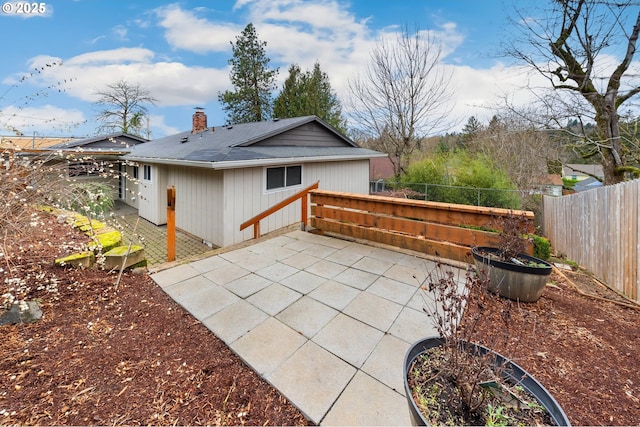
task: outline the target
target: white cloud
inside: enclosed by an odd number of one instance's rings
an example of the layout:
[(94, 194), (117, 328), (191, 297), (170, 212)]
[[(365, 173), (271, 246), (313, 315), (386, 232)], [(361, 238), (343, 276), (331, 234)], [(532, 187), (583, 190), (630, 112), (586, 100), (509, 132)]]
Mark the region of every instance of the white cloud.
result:
[(103, 35), (99, 35), (101, 36), (98, 36), (89, 41), (88, 44), (92, 45), (97, 43), (97, 42), (106, 38), (107, 37)]
[[(158, 100), (158, 106), (192, 105), (196, 103), (205, 103), (216, 99), (218, 92), (224, 90), (228, 85), (228, 70), (195, 66), (190, 67), (178, 62), (154, 62), (154, 52), (141, 48), (122, 48), (111, 50), (89, 52), (65, 60), (62, 66), (46, 68), (42, 73), (34, 77), (33, 82), (43, 86), (49, 86), (64, 82), (63, 87), (67, 94), (92, 103), (97, 100), (96, 92), (104, 89), (107, 85), (123, 79), (132, 84), (139, 84)], [(60, 58), (42, 56), (31, 59), (30, 68), (40, 67), (44, 64), (55, 61), (60, 62)]]
[[(164, 30), (164, 37), (171, 50), (162, 52), (143, 47), (123, 47), (82, 53), (64, 60), (64, 66), (46, 67), (50, 63), (62, 59), (49, 56), (34, 57), (29, 63), (29, 68), (43, 68), (29, 81), (42, 87), (61, 84), (67, 94), (90, 103), (96, 100), (95, 92), (114, 82), (123, 79), (131, 83), (138, 83), (158, 99), (157, 106), (194, 106), (215, 102), (218, 93), (230, 87), (228, 66), (225, 59), (231, 55), (231, 45), (247, 23), (219, 21), (208, 19), (214, 3), (208, 8), (183, 9), (178, 3), (155, 9), (146, 15), (144, 21), (134, 20), (127, 24), (131, 32), (136, 25), (138, 30), (157, 31), (152, 26), (157, 25)], [(366, 68), (371, 48), (381, 38), (393, 39), (403, 28), (402, 24), (376, 30), (371, 28), (369, 17), (358, 17), (350, 11), (349, 4), (333, 0), (238, 0), (234, 6), (234, 13), (255, 25), (259, 38), (267, 42), (266, 53), (274, 67), (280, 66), (279, 83), (284, 82), (290, 64), (297, 63), (304, 69), (310, 69), (316, 60), (329, 76), (333, 88), (343, 100), (347, 98), (347, 81)], [(520, 69), (499, 64), (488, 70), (448, 64), (453, 76), (452, 86), (455, 90), (451, 123), (464, 122), (471, 115), (482, 117), (483, 110), (489, 119), (503, 94), (514, 93), (516, 99), (526, 103), (530, 95), (516, 89), (527, 85), (529, 77)], [(443, 54), (449, 63), (464, 40), (464, 36), (455, 22), (447, 21), (429, 31), (429, 36), (442, 46)], [(176, 58), (176, 50), (203, 54), (216, 54), (199, 63)], [(164, 115), (152, 116), (152, 127), (168, 134), (178, 131), (166, 125)], [(127, 37), (126, 27), (118, 26), (112, 30), (120, 30), (120, 36)], [(5, 84), (17, 81), (21, 76), (5, 78)]]
[(65, 65), (72, 66), (83, 66), (98, 65), (102, 63), (106, 65), (114, 64), (133, 63), (145, 63), (151, 61), (155, 55), (153, 51), (143, 48), (119, 48), (115, 49), (90, 52), (78, 55), (69, 59), (65, 60)]
[(513, 105), (528, 105), (535, 101), (534, 94), (529, 90), (545, 86), (546, 80), (541, 75), (532, 73), (527, 66), (514, 66), (508, 67), (501, 63), (497, 63), (493, 67), (485, 69), (475, 69), (468, 66), (450, 66), (452, 71), (452, 81), (455, 91), (455, 96), (453, 102), (454, 107), (451, 114), (456, 120), (455, 130), (459, 130), (470, 116), (474, 116), (483, 123), (487, 123), (499, 108), (503, 108), (506, 97)]
[[(271, 67), (280, 67), (279, 87), (286, 78), (289, 64), (297, 63), (304, 69), (311, 69), (316, 60), (329, 76), (333, 88), (343, 100), (347, 97), (348, 80), (364, 70), (368, 64), (370, 50), (381, 37), (392, 41), (404, 27), (399, 25), (382, 29), (376, 32), (370, 29), (368, 18), (359, 19), (349, 11), (348, 5), (333, 0), (324, 0), (313, 2), (298, 0), (240, 0), (234, 6), (234, 10), (239, 13), (241, 9), (248, 14), (248, 21), (253, 23), (260, 39), (267, 42), (266, 54), (272, 60)], [(177, 3), (155, 10), (161, 25), (166, 30), (165, 37), (172, 47), (199, 53), (225, 51), (230, 51), (229, 41), (234, 41), (245, 26), (213, 22), (197, 16), (193, 11), (184, 10)], [(492, 105), (498, 102), (494, 93), (492, 97), (488, 92), (497, 89), (492, 78), (496, 70), (478, 70), (473, 79), (489, 80), (487, 90), (474, 98), (467, 95), (474, 91), (465, 91), (465, 81), (460, 85), (464, 95), (457, 97), (458, 101), (453, 108), (460, 114), (464, 114), (479, 102), (486, 106), (490, 97)], [(427, 32), (431, 40), (441, 46), (443, 58), (454, 53), (464, 40), (455, 22), (448, 21)], [(221, 79), (228, 83), (228, 70), (218, 70)], [(465, 72), (454, 72), (454, 76), (465, 76)]]
[(59, 132), (65, 134), (71, 133), (75, 127), (83, 124), (86, 120), (83, 113), (76, 109), (66, 109), (47, 104), (42, 106), (18, 108), (11, 106), (4, 108), (0, 111), (0, 129), (4, 130), (17, 129), (21, 132), (27, 135), (37, 132), (41, 135), (50, 135), (54, 132)]
[(175, 4), (155, 9), (156, 14), (160, 19), (159, 25), (165, 29), (165, 39), (173, 48), (182, 49), (199, 53), (230, 51), (230, 41), (234, 40), (241, 30), (237, 25), (228, 23), (214, 23), (202, 18), (198, 18), (193, 12), (184, 10)]
[[(151, 139), (161, 137), (166, 135), (170, 135), (178, 133), (185, 129), (179, 129), (173, 126), (170, 126), (165, 123), (165, 117), (162, 115), (150, 115), (149, 120), (150, 118), (151, 135)], [(155, 131), (157, 128), (159, 132)]]
[(121, 25), (116, 25), (112, 30), (113, 34), (115, 35), (116, 39), (122, 41), (126, 41), (127, 39), (128, 30), (125, 26)]

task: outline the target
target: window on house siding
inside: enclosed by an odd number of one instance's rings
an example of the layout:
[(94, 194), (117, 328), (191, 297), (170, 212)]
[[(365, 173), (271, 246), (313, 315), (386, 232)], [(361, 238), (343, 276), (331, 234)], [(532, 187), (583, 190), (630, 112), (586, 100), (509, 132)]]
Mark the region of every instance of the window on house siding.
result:
[(289, 166), (266, 168), (266, 189), (267, 191), (300, 185), (302, 184), (302, 168), (299, 164), (295, 166)]
[(150, 165), (143, 165), (143, 179), (147, 181), (151, 181), (151, 169)]
[(133, 177), (134, 179), (138, 179), (139, 175), (139, 171), (138, 166), (133, 166)]

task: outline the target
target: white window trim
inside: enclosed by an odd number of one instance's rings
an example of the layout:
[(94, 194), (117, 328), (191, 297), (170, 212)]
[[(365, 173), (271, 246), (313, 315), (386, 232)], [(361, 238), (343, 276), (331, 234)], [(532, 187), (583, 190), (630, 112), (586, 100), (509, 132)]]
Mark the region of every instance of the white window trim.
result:
[[(143, 166), (142, 169), (143, 169), (142, 174), (142, 180), (146, 181), (147, 182), (152, 182), (153, 175), (153, 171), (151, 165), (141, 165)], [(147, 169), (148, 167), (149, 173), (149, 178), (147, 178), (147, 174), (145, 173)]]
[[(263, 194), (268, 194), (297, 189), (303, 188), (304, 178), (304, 169), (303, 164), (288, 164), (286, 165), (281, 165), (265, 166), (263, 169)], [(295, 167), (299, 166), (301, 170), (301, 183), (291, 186), (286, 186), (286, 181), (284, 187), (280, 187), (272, 189), (267, 189), (267, 170), (269, 169), (280, 168), (285, 167), (285, 181), (286, 179), (286, 167)]]

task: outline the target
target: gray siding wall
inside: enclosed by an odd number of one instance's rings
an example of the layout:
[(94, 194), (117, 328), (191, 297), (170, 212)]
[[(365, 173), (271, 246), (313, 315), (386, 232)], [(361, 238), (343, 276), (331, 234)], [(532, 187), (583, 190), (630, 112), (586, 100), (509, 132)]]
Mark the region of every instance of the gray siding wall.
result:
[(222, 236), (223, 210), (222, 198), (223, 192), (223, 172), (200, 168), (172, 167), (168, 169), (168, 185), (176, 186), (176, 227), (200, 238), (207, 242), (217, 246), (222, 246), (223, 240)]
[(305, 185), (310, 185), (316, 181), (320, 180), (320, 188), (324, 190), (347, 192), (361, 194), (369, 194), (369, 159), (361, 160), (338, 162), (310, 163), (304, 166), (305, 172)]
[[(248, 228), (241, 232), (239, 228), (242, 223), (315, 182), (320, 180), (320, 189), (367, 194), (369, 190), (369, 159), (353, 161), (313, 163), (304, 164), (302, 172), (303, 178), (303, 185), (296, 188), (273, 192), (265, 192), (265, 168), (261, 167), (229, 170), (224, 171), (224, 220), (223, 224), (224, 232), (223, 246), (235, 244), (253, 238), (253, 227)], [(260, 226), (262, 235), (266, 233), (297, 223), (301, 222), (301, 201), (296, 202), (262, 220)]]
[(308, 147), (313, 146), (351, 146), (331, 132), (320, 126), (314, 123), (307, 124), (293, 129), (286, 132), (256, 143), (252, 146), (304, 146)]
[[(176, 188), (176, 227), (217, 246), (228, 246), (253, 238), (253, 227), (240, 231), (240, 224), (308, 186), (319, 180), (321, 189), (366, 194), (369, 188), (369, 160), (315, 163), (303, 164), (302, 170), (303, 186), (273, 192), (266, 192), (265, 167), (244, 168), (220, 171), (198, 168), (156, 165), (152, 167), (152, 181), (148, 182), (141, 179), (139, 187), (140, 194), (139, 211), (140, 216), (158, 225), (166, 223), (166, 187), (173, 184)], [(298, 201), (261, 221), (261, 234), (301, 222), (301, 202)], [(144, 168), (140, 163), (140, 178)], [(151, 197), (155, 197), (156, 203), (151, 203)]]

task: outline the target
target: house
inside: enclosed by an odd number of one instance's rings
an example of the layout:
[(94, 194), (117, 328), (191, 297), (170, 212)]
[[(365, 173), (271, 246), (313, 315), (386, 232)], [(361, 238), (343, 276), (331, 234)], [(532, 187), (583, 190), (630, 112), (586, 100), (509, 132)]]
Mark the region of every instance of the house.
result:
[(371, 159), (370, 164), (370, 181), (387, 180), (395, 176), (394, 170), (394, 166), (388, 155), (384, 157), (376, 158)]
[(370, 161), (370, 174), (369, 172), (370, 187), (369, 192), (372, 194), (382, 192), (386, 190), (386, 180), (394, 177), (394, 167), (388, 155), (387, 157), (372, 158)]
[[(369, 160), (387, 155), (360, 147), (318, 117), (310, 116), (208, 128), (206, 115), (200, 108), (193, 115), (191, 130), (135, 146), (123, 159), (137, 162), (141, 170), (139, 213), (141, 217), (157, 225), (166, 224), (167, 186), (174, 186), (176, 190), (176, 226), (212, 245), (226, 246), (253, 238), (251, 228), (240, 231), (240, 224), (317, 181), (322, 189), (367, 194), (369, 189)], [(296, 202), (261, 221), (261, 229), (264, 233), (300, 222), (300, 202)]]
[(562, 178), (558, 175), (552, 174), (547, 174), (544, 181), (540, 185), (542, 193), (551, 196), (562, 196), (563, 184)]
[(38, 148), (26, 148), (21, 151), (25, 156), (43, 158), (49, 165), (58, 164), (64, 168), (66, 176), (75, 181), (89, 181), (105, 183), (112, 186), (114, 198), (120, 199), (137, 208), (137, 185), (138, 171), (136, 166), (121, 160), (121, 156), (128, 154), (133, 146), (148, 142), (143, 137), (121, 132), (81, 139), (76, 139)]
[(598, 164), (567, 164), (562, 166), (562, 177), (568, 179), (580, 181), (584, 180), (590, 177), (596, 177), (600, 179), (604, 179), (604, 174), (603, 170), (602, 165)]

